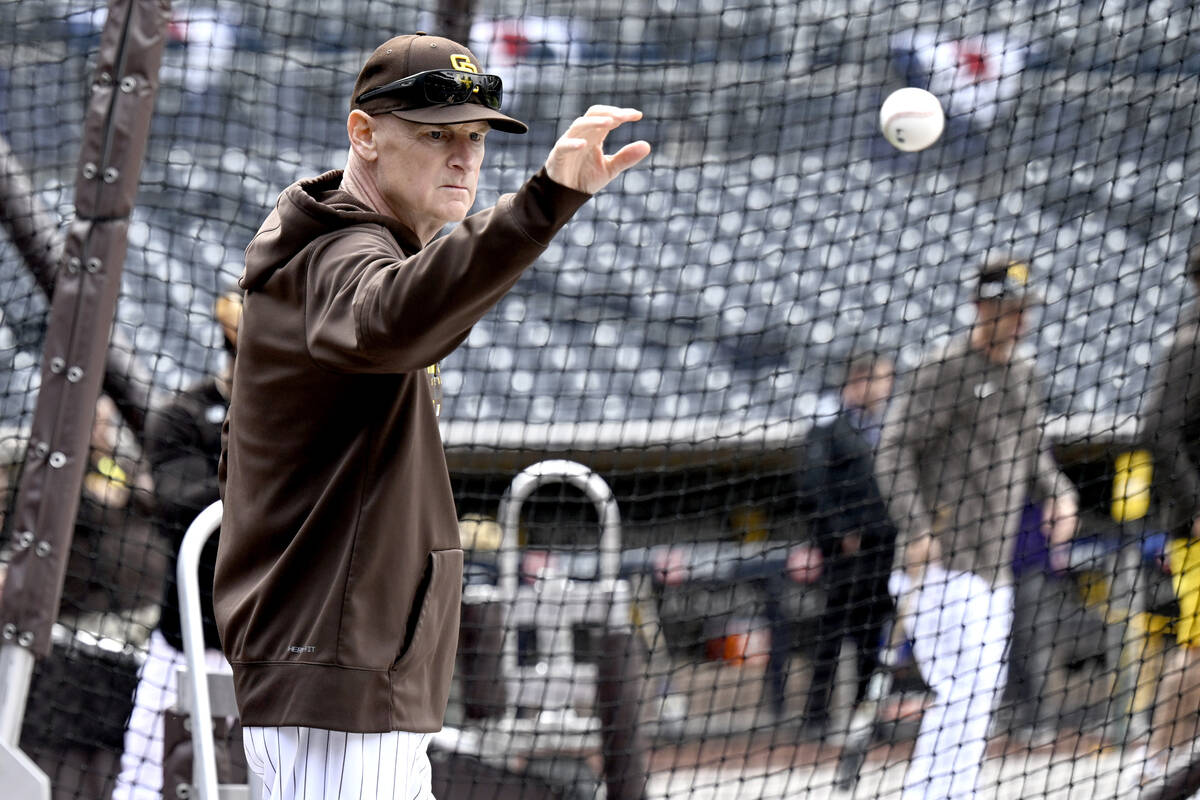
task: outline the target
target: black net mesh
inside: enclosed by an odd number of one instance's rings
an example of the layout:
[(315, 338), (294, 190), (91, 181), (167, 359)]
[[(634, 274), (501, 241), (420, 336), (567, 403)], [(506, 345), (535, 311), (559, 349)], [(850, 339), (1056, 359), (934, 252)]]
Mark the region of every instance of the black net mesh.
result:
[[(1195, 581), (1179, 509), (1190, 510), (1177, 454), (1192, 454), (1188, 370), (1155, 401), (1154, 375), (1191, 342), (1187, 253), (1200, 202), (1193, 136), (1200, 83), (1200, 20), (1189, 2), (956, 2), (593, 0), (589, 2), (488, 2), (470, 8), (470, 48), (504, 82), (505, 111), (530, 124), (528, 136), (490, 135), (476, 208), (487, 208), (537, 169), (565, 125), (595, 102), (642, 108), (645, 120), (615, 132), (610, 148), (644, 137), (655, 152), (588, 203), (442, 367), (441, 423), (467, 555), (458, 674), (446, 724), (470, 735), (432, 745), (438, 797), (824, 797), (837, 785), (861, 796), (956, 797), (1075, 797), (1126, 797), (1187, 765), (1194, 737)], [(107, 797), (126, 754), (122, 785), (159, 786), (163, 747), (124, 734), (173, 702), (169, 664), (180, 644), (166, 577), (186, 521), (213, 498), (224, 394), (216, 382), (229, 361), (214, 304), (237, 284), (244, 249), (286, 185), (345, 165), (347, 98), (366, 55), (392, 33), (445, 30), (430, 4), (354, 0), (175, 3), (112, 339), (153, 379), (153, 412), (145, 428), (127, 426), (104, 401), (81, 511), (54, 655), (39, 665), (22, 739), (66, 796)], [(106, 6), (87, 0), (0, 1), (0, 128), (48, 229), (60, 240), (70, 218), (81, 127)], [(12, 467), (4, 504), (10, 508), (39, 382), (47, 293), (10, 231), (0, 239), (0, 456)], [(1003, 255), (1003, 291), (1030, 290), (1024, 337), (1011, 358), (989, 359), (975, 341), (979, 267)], [(947, 113), (945, 134), (922, 152), (899, 152), (880, 135), (880, 103), (904, 85), (930, 89)], [(582, 463), (612, 489), (620, 526), (605, 528), (601, 501), (551, 477), (501, 515), (506, 489), (521, 470), (549, 458)], [(894, 542), (932, 529), (950, 578), (888, 586)], [(1073, 489), (1080, 499), (1075, 544), (1051, 552), (1041, 501)], [(1147, 416), (1179, 408), (1153, 442), (1135, 435)], [(147, 717), (132, 710), (139, 664), (156, 663), (144, 681)], [(953, 760), (958, 777), (920, 782)], [(499, 544), (509, 533), (519, 552), (508, 562)], [(1026, 463), (1041, 445), (1052, 459)]]

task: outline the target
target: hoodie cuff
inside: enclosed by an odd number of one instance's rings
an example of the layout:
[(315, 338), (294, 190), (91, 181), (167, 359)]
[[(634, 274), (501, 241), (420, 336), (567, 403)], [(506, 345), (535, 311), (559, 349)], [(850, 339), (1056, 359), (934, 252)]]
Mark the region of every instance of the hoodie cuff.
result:
[(551, 180), (543, 167), (529, 179), (521, 189), (512, 196), (511, 210), (515, 223), (530, 239), (543, 247), (547, 247), (553, 237), (592, 195), (572, 189)]

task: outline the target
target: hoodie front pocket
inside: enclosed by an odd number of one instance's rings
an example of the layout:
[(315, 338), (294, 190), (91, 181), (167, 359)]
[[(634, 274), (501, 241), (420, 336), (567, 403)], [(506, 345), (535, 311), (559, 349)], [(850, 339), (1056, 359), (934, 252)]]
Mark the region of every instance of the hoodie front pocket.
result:
[(451, 626), (447, 623), (456, 621), (459, 610), (464, 555), (461, 549), (433, 551), (428, 556), (424, 579), (415, 599), (405, 644), (393, 667), (393, 671), (403, 671), (415, 663), (422, 663), (438, 651), (445, 643), (439, 640), (457, 630), (457, 625)]

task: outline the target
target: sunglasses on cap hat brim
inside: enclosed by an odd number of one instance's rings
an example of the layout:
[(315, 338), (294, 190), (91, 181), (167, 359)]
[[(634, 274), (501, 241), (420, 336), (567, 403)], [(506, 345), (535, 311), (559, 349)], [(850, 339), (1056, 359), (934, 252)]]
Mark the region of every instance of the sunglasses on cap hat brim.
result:
[(1040, 296), (1029, 287), (1029, 267), (1024, 261), (1013, 261), (989, 264), (980, 276), (974, 292), (974, 300), (979, 301), (994, 301), (1006, 305), (1027, 307), (1040, 301)]
[(372, 113), (389, 113), (411, 122), (431, 124), (449, 124), (482, 121), (503, 132), (523, 134), (529, 130), (525, 124), (499, 111), (503, 89), (500, 76), (445, 69), (426, 71), (400, 79), (362, 93), (354, 101), (359, 105), (380, 98), (395, 98), (395, 106), (387, 105)]
[(408, 109), (432, 105), (449, 105), (475, 102), (498, 111), (502, 101), (502, 79), (497, 75), (479, 74), (449, 69), (436, 69), (414, 74), (364, 92), (355, 99), (359, 105), (377, 97), (394, 96)]
[(1040, 303), (1040, 297), (1035, 293), (1027, 289), (1019, 291), (1007, 290), (1003, 287), (984, 284), (978, 288), (974, 296), (974, 301), (978, 303), (985, 302), (997, 304), (1006, 310), (1024, 311)]

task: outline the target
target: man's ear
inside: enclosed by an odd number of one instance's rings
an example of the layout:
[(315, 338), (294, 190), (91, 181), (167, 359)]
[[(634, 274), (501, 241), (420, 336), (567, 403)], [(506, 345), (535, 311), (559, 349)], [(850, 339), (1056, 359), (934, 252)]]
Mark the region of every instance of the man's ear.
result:
[(351, 111), (347, 119), (347, 132), (351, 148), (359, 159), (369, 162), (377, 159), (377, 152), (375, 138), (375, 125), (373, 119), (363, 111), (356, 109)]

